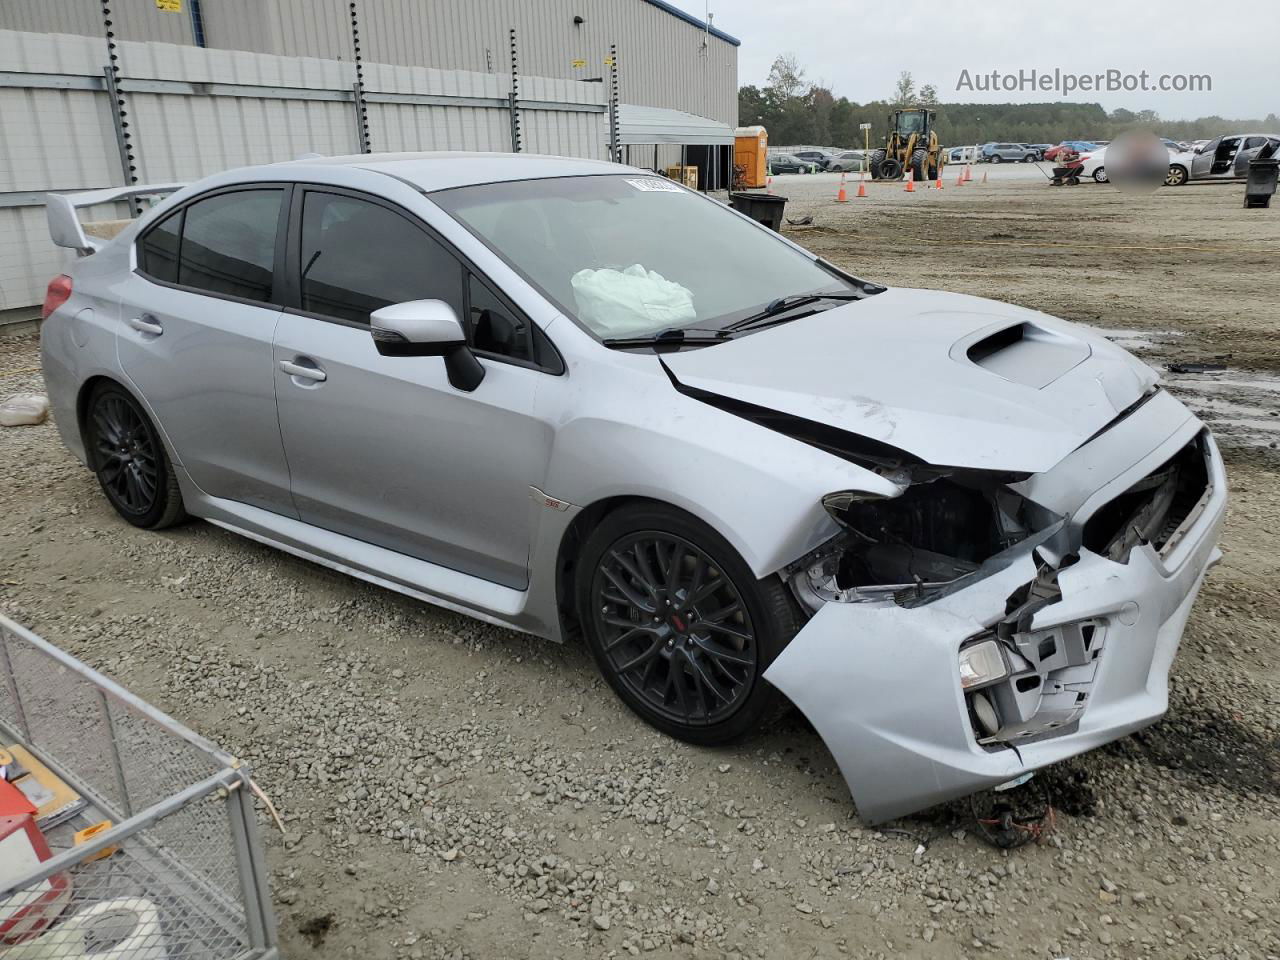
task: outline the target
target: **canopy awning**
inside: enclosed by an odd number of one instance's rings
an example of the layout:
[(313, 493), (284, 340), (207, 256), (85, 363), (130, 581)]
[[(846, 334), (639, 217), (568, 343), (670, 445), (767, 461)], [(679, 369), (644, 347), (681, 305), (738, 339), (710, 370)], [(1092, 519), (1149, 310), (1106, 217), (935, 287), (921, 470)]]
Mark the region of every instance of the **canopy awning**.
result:
[(624, 145), (655, 144), (734, 145), (734, 129), (727, 124), (704, 117), (672, 109), (636, 105), (620, 104), (618, 108), (619, 116), (619, 142)]

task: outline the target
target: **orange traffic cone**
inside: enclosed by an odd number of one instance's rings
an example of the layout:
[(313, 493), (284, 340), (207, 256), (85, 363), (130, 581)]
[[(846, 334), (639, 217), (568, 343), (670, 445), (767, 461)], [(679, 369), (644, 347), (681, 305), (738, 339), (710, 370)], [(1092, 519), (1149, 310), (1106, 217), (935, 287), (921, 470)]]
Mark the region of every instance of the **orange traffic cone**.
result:
[(836, 202), (840, 203), (844, 203), (848, 202), (845, 174), (842, 173), (841, 179), (837, 196)]
[(766, 182), (766, 190), (767, 194), (772, 195), (772, 177), (767, 175)]
[(913, 171), (908, 171), (906, 184), (905, 188), (905, 192), (915, 192)]
[(982, 180), (982, 184), (986, 184), (988, 181), (988, 171), (984, 170)]
[(863, 198), (867, 197), (866, 184), (865, 186), (865, 180), (859, 183), (859, 185), (856, 196), (859, 198)]
[(963, 186), (965, 181), (963, 168), (962, 170), (957, 176), (955, 184), (957, 186)]
[(941, 169), (939, 169), (934, 185), (935, 189), (941, 190), (943, 187)]

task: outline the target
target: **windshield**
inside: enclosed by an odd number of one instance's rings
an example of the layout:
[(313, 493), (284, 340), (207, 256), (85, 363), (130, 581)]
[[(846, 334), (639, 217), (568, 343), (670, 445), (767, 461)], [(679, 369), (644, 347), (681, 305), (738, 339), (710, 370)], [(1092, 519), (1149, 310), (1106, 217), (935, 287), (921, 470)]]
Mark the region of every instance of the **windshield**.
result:
[(899, 115), (898, 124), (898, 132), (903, 135), (908, 135), (912, 133), (918, 133), (922, 131), (924, 120), (924, 115), (918, 112), (912, 113), (905, 112)]
[(754, 313), (781, 298), (810, 293), (848, 293), (855, 288), (767, 232), (752, 225), (719, 204), (658, 177), (636, 174), (544, 179), (480, 185), (435, 192), (430, 197), (503, 258), (568, 315), (601, 339), (645, 336), (675, 329), (717, 330)]

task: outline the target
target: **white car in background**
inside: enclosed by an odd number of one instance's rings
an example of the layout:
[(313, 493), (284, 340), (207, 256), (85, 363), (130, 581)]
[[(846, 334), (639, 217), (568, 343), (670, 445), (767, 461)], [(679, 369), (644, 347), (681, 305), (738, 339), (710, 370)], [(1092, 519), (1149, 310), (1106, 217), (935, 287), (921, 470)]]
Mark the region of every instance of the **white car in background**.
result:
[(1081, 178), (1090, 177), (1097, 183), (1105, 183), (1110, 182), (1105, 167), (1105, 161), (1107, 149), (1104, 145), (1093, 151), (1082, 153), (1080, 158), (1083, 164), (1080, 174)]

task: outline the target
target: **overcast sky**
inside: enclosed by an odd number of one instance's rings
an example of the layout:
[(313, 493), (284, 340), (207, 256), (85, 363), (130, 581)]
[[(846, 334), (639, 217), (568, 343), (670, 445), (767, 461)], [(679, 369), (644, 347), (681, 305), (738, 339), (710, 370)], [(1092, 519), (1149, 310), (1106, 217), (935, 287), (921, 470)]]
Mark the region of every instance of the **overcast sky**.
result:
[[(1058, 100), (1101, 103), (1105, 108), (1153, 109), (1166, 119), (1188, 119), (1211, 114), (1257, 119), (1280, 110), (1280, 72), (1277, 68), (1280, 16), (1279, 0), (1230, 0), (1218, 3), (1201, 0), (1091, 0), (1068, 13), (1069, 4), (1029, 0), (927, 0), (897, 4), (841, 0), (711, 0), (715, 26), (740, 39), (739, 84), (763, 84), (778, 53), (795, 53), (810, 79), (858, 102), (887, 98), (901, 69), (910, 69), (918, 83), (934, 83), (943, 102), (1036, 102)], [(962, 73), (1014, 73), (1031, 69), (1089, 74), (1111, 69), (1135, 75), (1147, 69), (1154, 85), (1162, 74), (1209, 74), (1213, 80), (1211, 92), (1075, 92), (1068, 95), (1030, 91), (986, 93), (956, 89)], [(706, 14), (706, 0), (676, 0), (679, 5), (700, 18)]]

